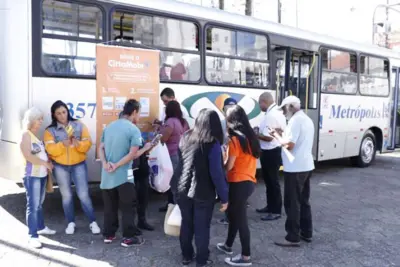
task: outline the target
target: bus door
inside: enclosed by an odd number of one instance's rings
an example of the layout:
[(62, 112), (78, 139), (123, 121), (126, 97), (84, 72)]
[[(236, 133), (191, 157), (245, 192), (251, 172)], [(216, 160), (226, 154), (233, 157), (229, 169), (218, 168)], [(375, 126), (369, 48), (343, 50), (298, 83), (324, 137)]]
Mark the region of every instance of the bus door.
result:
[[(286, 53), (284, 58), (276, 64), (277, 68), (277, 88), (280, 101), (276, 103), (279, 103), (286, 97), (290, 95), (295, 95), (301, 100), (302, 108), (307, 115), (313, 120), (315, 130), (313, 151), (314, 159), (317, 159), (317, 144), (319, 128), (319, 111), (317, 107), (318, 99), (319, 98), (318, 75), (319, 57), (317, 53), (303, 50), (297, 50), (293, 48), (286, 48)], [(284, 83), (278, 84), (278, 79)]]
[(393, 97), (391, 102), (393, 103), (392, 107), (391, 116), (391, 143), (389, 147), (386, 149), (393, 150), (400, 147), (400, 97), (399, 93), (400, 87), (400, 68), (398, 67), (394, 67), (393, 69), (392, 67), (391, 80), (391, 84), (393, 93)]
[(275, 102), (279, 104), (286, 95), (287, 97), (288, 87), (289, 77), (288, 77), (284, 74), (289, 70), (287, 69), (286, 68), (287, 64), (286, 63), (287, 59), (290, 58), (290, 53), (291, 49), (287, 47), (277, 47), (273, 49), (273, 61), (275, 72), (275, 77), (273, 77), (273, 84), (275, 85), (274, 89), (276, 90)]

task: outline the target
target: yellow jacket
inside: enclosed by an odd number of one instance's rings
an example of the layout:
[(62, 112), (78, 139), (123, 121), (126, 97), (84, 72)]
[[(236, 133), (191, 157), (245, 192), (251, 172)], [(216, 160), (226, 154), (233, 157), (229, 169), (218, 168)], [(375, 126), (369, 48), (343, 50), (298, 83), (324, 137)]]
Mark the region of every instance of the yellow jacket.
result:
[(59, 164), (70, 166), (73, 165), (78, 164), (86, 160), (87, 154), (92, 145), (91, 137), (87, 128), (82, 122), (78, 121), (71, 121), (70, 124), (74, 129), (73, 136), (79, 141), (79, 145), (75, 147), (75, 146), (66, 147), (62, 141), (68, 139), (68, 135), (63, 125), (59, 124), (47, 128), (44, 134), (44, 141), (46, 150), (50, 158), (54, 161)]

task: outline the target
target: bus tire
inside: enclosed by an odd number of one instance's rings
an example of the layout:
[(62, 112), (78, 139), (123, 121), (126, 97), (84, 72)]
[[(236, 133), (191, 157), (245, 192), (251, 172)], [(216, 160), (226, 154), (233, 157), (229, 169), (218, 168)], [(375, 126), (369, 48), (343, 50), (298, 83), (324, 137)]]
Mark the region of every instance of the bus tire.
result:
[(359, 151), (359, 155), (351, 158), (351, 161), (354, 166), (358, 167), (363, 168), (367, 167), (371, 165), (375, 159), (376, 154), (377, 150), (376, 144), (376, 140), (375, 136), (372, 131), (367, 131), (364, 136), (361, 142)]

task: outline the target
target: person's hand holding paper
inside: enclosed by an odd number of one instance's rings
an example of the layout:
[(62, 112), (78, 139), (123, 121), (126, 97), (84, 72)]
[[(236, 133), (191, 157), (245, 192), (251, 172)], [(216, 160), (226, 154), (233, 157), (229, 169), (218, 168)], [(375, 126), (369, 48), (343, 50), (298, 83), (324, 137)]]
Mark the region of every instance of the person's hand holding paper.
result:
[(283, 132), (282, 129), (277, 128), (273, 129), (269, 128), (269, 134), (275, 138), (281, 144), (282, 150), (288, 158), (289, 162), (293, 162), (294, 161), (294, 157), (292, 153), (288, 150), (288, 148), (290, 149), (289, 143), (291, 142), (287, 140), (285, 140), (282, 136)]

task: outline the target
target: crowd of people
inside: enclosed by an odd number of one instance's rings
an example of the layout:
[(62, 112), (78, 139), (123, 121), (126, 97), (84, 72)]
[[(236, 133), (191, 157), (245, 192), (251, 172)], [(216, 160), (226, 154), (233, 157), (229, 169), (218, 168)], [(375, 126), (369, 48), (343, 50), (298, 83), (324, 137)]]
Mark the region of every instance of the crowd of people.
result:
[[(222, 122), (217, 112), (211, 109), (204, 109), (197, 115), (193, 128), (189, 127), (187, 111), (176, 101), (174, 91), (166, 87), (161, 93), (161, 98), (165, 105), (165, 111), (160, 120), (154, 121), (155, 130), (162, 135), (160, 142), (167, 146), (173, 168), (167, 204), (159, 209), (166, 212), (168, 204), (178, 204), (182, 217), (179, 240), (182, 253), (182, 265), (188, 265), (195, 260), (197, 266), (210, 266), (213, 262), (209, 259), (210, 227), (216, 199), (221, 203), (220, 210), (226, 217), (219, 222), (229, 225), (225, 242), (216, 244), (218, 250), (230, 256), (224, 261), (231, 266), (252, 266), (251, 251), (251, 239), (247, 216), (248, 200), (255, 190), (257, 159), (260, 159), (266, 190), (267, 205), (256, 211), (264, 214), (260, 220), (279, 220), (282, 214), (282, 201), (286, 215), (286, 237), (274, 243), (280, 246), (300, 246), (300, 240), (312, 242), (312, 220), (310, 204), (310, 179), (314, 165), (312, 150), (314, 135), (313, 121), (301, 109), (300, 100), (294, 96), (287, 96), (278, 107), (270, 93), (266, 92), (259, 97), (259, 106), (263, 113), (259, 127), (252, 128), (245, 111), (234, 98), (227, 98), (224, 103)], [(86, 158), (92, 143), (88, 128), (80, 121), (72, 118), (65, 103), (57, 100), (51, 107), (51, 124), (46, 128), (42, 142), (39, 134), (43, 121), (43, 113), (34, 106), (24, 113), (23, 132), (20, 147), (26, 163), (24, 177), (27, 201), (27, 222), (30, 238), (29, 244), (36, 249), (42, 247), (37, 235), (52, 235), (57, 232), (45, 226), (42, 207), (45, 197), (47, 181), (53, 176), (58, 183), (67, 224), (65, 234), (75, 234), (75, 223), (72, 184), (74, 184), (83, 210), (88, 219), (90, 231), (94, 234), (102, 233), (106, 244), (115, 242), (117, 229), (122, 225), (122, 237), (121, 246), (126, 247), (143, 244), (142, 230), (154, 231), (154, 227), (146, 221), (146, 212), (149, 192), (147, 155), (157, 143), (145, 141), (137, 125), (140, 115), (140, 102), (131, 98), (125, 104), (119, 118), (105, 127), (101, 137), (98, 153), (102, 166), (100, 186), (104, 204), (104, 222), (102, 231), (97, 223), (88, 190), (88, 176)], [(232, 246), (238, 233), (243, 251), (234, 257)], [(279, 179), (279, 170), (282, 164), (284, 172), (284, 185), (283, 202)], [(122, 215), (120, 224), (118, 217), (119, 210)]]

